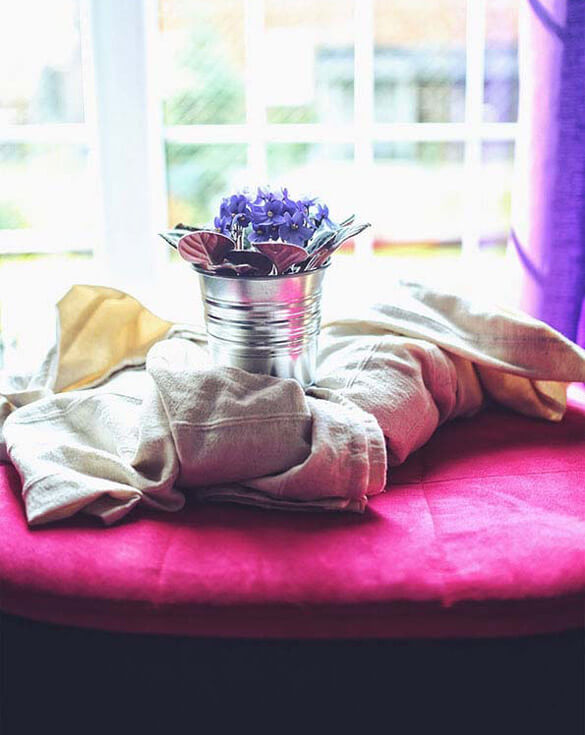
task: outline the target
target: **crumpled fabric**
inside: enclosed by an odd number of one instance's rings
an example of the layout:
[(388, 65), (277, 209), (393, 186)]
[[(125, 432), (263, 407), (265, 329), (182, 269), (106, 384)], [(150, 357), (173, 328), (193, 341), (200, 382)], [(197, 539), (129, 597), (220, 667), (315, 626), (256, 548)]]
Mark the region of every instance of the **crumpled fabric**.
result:
[(392, 301), (326, 324), (322, 329), (316, 384), (304, 392), (296, 382), (209, 365), (203, 330), (161, 321), (126, 294), (110, 289), (86, 286), (73, 288), (58, 305), (60, 342), (52, 354), (40, 395), (25, 389), (4, 394), (4, 439), (9, 457), (22, 477), (25, 512), (31, 526), (57, 520), (82, 512), (100, 517), (107, 525), (121, 520), (138, 502), (160, 510), (179, 511), (188, 492), (202, 501), (228, 501), (289, 510), (364, 510), (369, 498), (386, 489), (389, 470), (426, 442), (442, 422), (475, 414), (489, 400), (528, 415), (553, 421), (561, 420), (566, 406), (566, 387), (570, 381), (585, 381), (585, 352), (548, 326), (525, 315), (470, 301), (416, 284), (403, 283), (392, 289)]

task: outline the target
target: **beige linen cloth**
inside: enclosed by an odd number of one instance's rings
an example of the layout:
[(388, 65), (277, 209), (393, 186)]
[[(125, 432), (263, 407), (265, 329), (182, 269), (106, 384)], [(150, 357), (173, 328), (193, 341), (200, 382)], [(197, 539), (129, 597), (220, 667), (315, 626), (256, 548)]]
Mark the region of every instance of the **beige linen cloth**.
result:
[(488, 399), (528, 415), (558, 422), (565, 412), (567, 382), (585, 380), (585, 352), (544, 324), (525, 315), (470, 301), (416, 284), (400, 283), (391, 288), (391, 299), (362, 313), (323, 325), (316, 384), (305, 393), (296, 382), (212, 367), (207, 360), (204, 331), (172, 324), (153, 315), (130, 296), (114, 289), (76, 285), (57, 305), (57, 344), (34, 376), (5, 377), (0, 383), (0, 425), (3, 418), (4, 449), (23, 478), (23, 496), (28, 522), (35, 525), (68, 517), (80, 511), (101, 517), (107, 525), (120, 520), (138, 503), (174, 512), (183, 506), (187, 490), (202, 500), (232, 501), (282, 509), (364, 510), (368, 497), (384, 491), (388, 468), (402, 462), (446, 420), (475, 414)]

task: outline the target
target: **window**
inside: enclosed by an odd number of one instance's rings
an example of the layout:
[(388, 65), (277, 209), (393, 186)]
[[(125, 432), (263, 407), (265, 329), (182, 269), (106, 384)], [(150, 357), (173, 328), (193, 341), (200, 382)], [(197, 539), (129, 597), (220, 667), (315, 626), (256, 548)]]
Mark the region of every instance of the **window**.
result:
[(232, 0), (52, 0), (23, 0), (0, 9), (0, 59), (11, 72), (0, 79), (0, 280), (4, 340), (25, 330), (19, 314), (23, 285), (50, 301), (70, 281), (103, 279), (133, 291), (160, 310), (173, 301), (172, 318), (186, 318), (181, 311), (197, 301), (196, 287), (152, 233), (177, 222), (209, 223), (222, 193), (250, 182), (286, 183), (294, 190), (320, 193), (340, 217), (353, 212), (373, 223), (370, 237), (361, 236), (340, 260), (339, 274), (377, 258), (376, 279), (389, 270), (417, 277), (429, 273), (451, 275), (460, 257), (485, 280), (486, 268), (498, 269), (509, 226), (512, 170), (518, 101), (517, 12), (515, 0)]
[(83, 75), (82, 30), (78, 0), (59, 0), (50, 4), (25, 0), (15, 4), (3, 5), (0, 11), (0, 64), (4, 72), (0, 78), (0, 248), (1, 253), (88, 251), (95, 245), (95, 214), (91, 209), (92, 164)]

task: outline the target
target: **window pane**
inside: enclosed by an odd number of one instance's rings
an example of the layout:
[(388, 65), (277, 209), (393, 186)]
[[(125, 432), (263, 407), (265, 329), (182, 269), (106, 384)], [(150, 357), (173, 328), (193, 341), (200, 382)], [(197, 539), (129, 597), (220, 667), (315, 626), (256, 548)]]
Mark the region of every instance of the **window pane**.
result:
[(508, 237), (511, 213), (511, 196), (513, 173), (514, 145), (512, 142), (490, 142), (483, 143), (482, 152), (482, 175), (479, 183), (481, 187), (482, 245), (505, 245)]
[(163, 66), (160, 77), (163, 88), (165, 123), (170, 124), (207, 124), (240, 123), (245, 121), (245, 49), (244, 0), (161, 0), (160, 7), (161, 41), (161, 59)]
[(518, 104), (518, 4), (516, 0), (487, 0), (485, 70), (484, 93), (484, 121), (489, 122), (513, 122), (517, 120)]
[(375, 85), (375, 118), (377, 122), (461, 122), (464, 117), (465, 91), (465, 28), (466, 0), (375, 0), (375, 52), (374, 63)]
[(266, 0), (266, 22), (264, 54), (268, 62), (264, 68), (262, 82), (266, 100), (268, 121), (275, 123), (298, 123), (321, 122), (344, 123), (353, 120), (353, 98), (354, 84), (353, 61), (353, 1), (347, 0)]
[(231, 190), (246, 185), (245, 174), (247, 156), (245, 145), (187, 145), (168, 143), (166, 148), (167, 152), (167, 174), (169, 198), (169, 227), (181, 222), (192, 225), (205, 226), (212, 223), (221, 198)]
[[(63, 234), (63, 238), (71, 240), (71, 250), (85, 250), (89, 248), (96, 227), (95, 212), (90, 203), (95, 201), (95, 192), (92, 187), (93, 179), (89, 174), (87, 164), (87, 148), (78, 145), (60, 144), (56, 145), (42, 144), (7, 143), (0, 146), (0, 230), (31, 228)], [(46, 250), (45, 246), (39, 242), (39, 250)]]
[(0, 5), (0, 108), (0, 124), (71, 122), (82, 122), (84, 116), (83, 103), (78, 0), (53, 0), (44, 3), (37, 0), (18, 0), (18, 2), (6, 2)]
[(432, 244), (437, 242), (460, 244), (463, 220), (463, 143), (376, 143), (374, 152), (375, 160), (374, 176), (368, 188), (370, 193), (371, 218), (375, 226), (376, 251), (383, 250), (385, 246), (400, 243)]

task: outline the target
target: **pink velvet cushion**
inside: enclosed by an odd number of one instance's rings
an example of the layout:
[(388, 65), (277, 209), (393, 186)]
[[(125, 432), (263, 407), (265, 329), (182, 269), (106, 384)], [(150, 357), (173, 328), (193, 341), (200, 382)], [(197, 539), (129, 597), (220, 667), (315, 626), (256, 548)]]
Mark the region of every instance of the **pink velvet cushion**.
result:
[(29, 530), (24, 520), (19, 480), (12, 466), (0, 465), (0, 605), (6, 611), (45, 621), (113, 630), (213, 636), (314, 637), (505, 635), (563, 630), (583, 624), (585, 575), (585, 401), (575, 397), (563, 423), (555, 425), (495, 410), (444, 426), (431, 442), (391, 474), (389, 492), (373, 500), (365, 515), (292, 514), (232, 506), (203, 506), (191, 501), (182, 513), (163, 515), (141, 510), (121, 525), (106, 529), (90, 518)]

